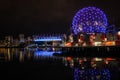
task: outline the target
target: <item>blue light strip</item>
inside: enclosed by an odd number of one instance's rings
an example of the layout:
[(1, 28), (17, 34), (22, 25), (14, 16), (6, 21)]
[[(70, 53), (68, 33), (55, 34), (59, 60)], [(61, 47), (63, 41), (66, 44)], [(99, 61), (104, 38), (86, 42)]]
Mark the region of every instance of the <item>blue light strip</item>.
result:
[(34, 39), (35, 43), (37, 41), (62, 41), (62, 39), (58, 37), (44, 37), (42, 38)]

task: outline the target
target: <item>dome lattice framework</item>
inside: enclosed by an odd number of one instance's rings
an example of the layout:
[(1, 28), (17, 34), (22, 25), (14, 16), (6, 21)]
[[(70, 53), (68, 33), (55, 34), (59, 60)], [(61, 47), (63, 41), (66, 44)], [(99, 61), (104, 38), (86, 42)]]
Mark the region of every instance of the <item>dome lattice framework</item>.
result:
[(87, 7), (80, 9), (75, 15), (72, 22), (72, 27), (74, 34), (78, 34), (79, 32), (86, 33), (105, 33), (106, 31), (106, 29), (107, 25), (108, 25), (106, 16), (103, 11), (98, 8), (94, 7)]

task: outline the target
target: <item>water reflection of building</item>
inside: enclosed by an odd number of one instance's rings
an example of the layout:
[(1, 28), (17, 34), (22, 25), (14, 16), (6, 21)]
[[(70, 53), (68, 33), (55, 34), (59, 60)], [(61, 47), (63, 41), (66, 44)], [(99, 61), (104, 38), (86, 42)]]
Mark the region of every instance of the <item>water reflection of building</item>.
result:
[(20, 62), (25, 60), (23, 59), (29, 59), (27, 60), (31, 59), (34, 54), (33, 55), (34, 51), (32, 54), (32, 51), (28, 50), (21, 49), (17, 48), (1, 48), (0, 51), (0, 61), (2, 58), (2, 61), (20, 61)]

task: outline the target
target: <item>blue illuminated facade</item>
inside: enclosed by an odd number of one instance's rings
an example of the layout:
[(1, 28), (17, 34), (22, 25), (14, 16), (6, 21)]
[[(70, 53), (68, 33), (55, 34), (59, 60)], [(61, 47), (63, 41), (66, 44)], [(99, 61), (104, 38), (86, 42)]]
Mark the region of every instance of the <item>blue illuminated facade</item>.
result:
[(106, 33), (106, 28), (108, 25), (106, 16), (103, 11), (95, 7), (86, 7), (81, 9), (75, 14), (75, 15), (72, 22), (72, 27), (74, 34), (78, 34), (79, 32), (86, 33)]

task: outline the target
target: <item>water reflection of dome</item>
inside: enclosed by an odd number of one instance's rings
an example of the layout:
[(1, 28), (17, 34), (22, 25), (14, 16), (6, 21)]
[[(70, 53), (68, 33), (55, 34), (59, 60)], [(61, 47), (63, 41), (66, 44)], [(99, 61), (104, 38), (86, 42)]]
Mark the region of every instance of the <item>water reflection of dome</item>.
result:
[[(116, 80), (119, 76), (118, 77), (119, 67), (118, 69), (119, 65), (117, 59), (113, 58), (84, 58), (86, 57), (81, 58), (77, 57), (78, 58), (70, 57), (64, 57), (63, 59), (65, 66), (68, 66), (72, 68), (74, 72), (73, 75), (74, 73), (74, 80), (108, 80), (116, 78)], [(108, 63), (104, 62), (106, 61), (110, 62)]]
[(72, 22), (72, 27), (74, 34), (76, 34), (80, 32), (89, 33), (96, 33), (94, 32), (105, 33), (106, 31), (106, 26), (108, 25), (106, 15), (103, 13), (104, 12), (99, 9), (95, 7), (86, 7), (81, 9), (75, 14), (75, 15)]
[(99, 69), (101, 70), (97, 69), (91, 69), (83, 70), (85, 69), (74, 68), (74, 80), (110, 80), (111, 76), (110, 78), (110, 73), (109, 69)]

